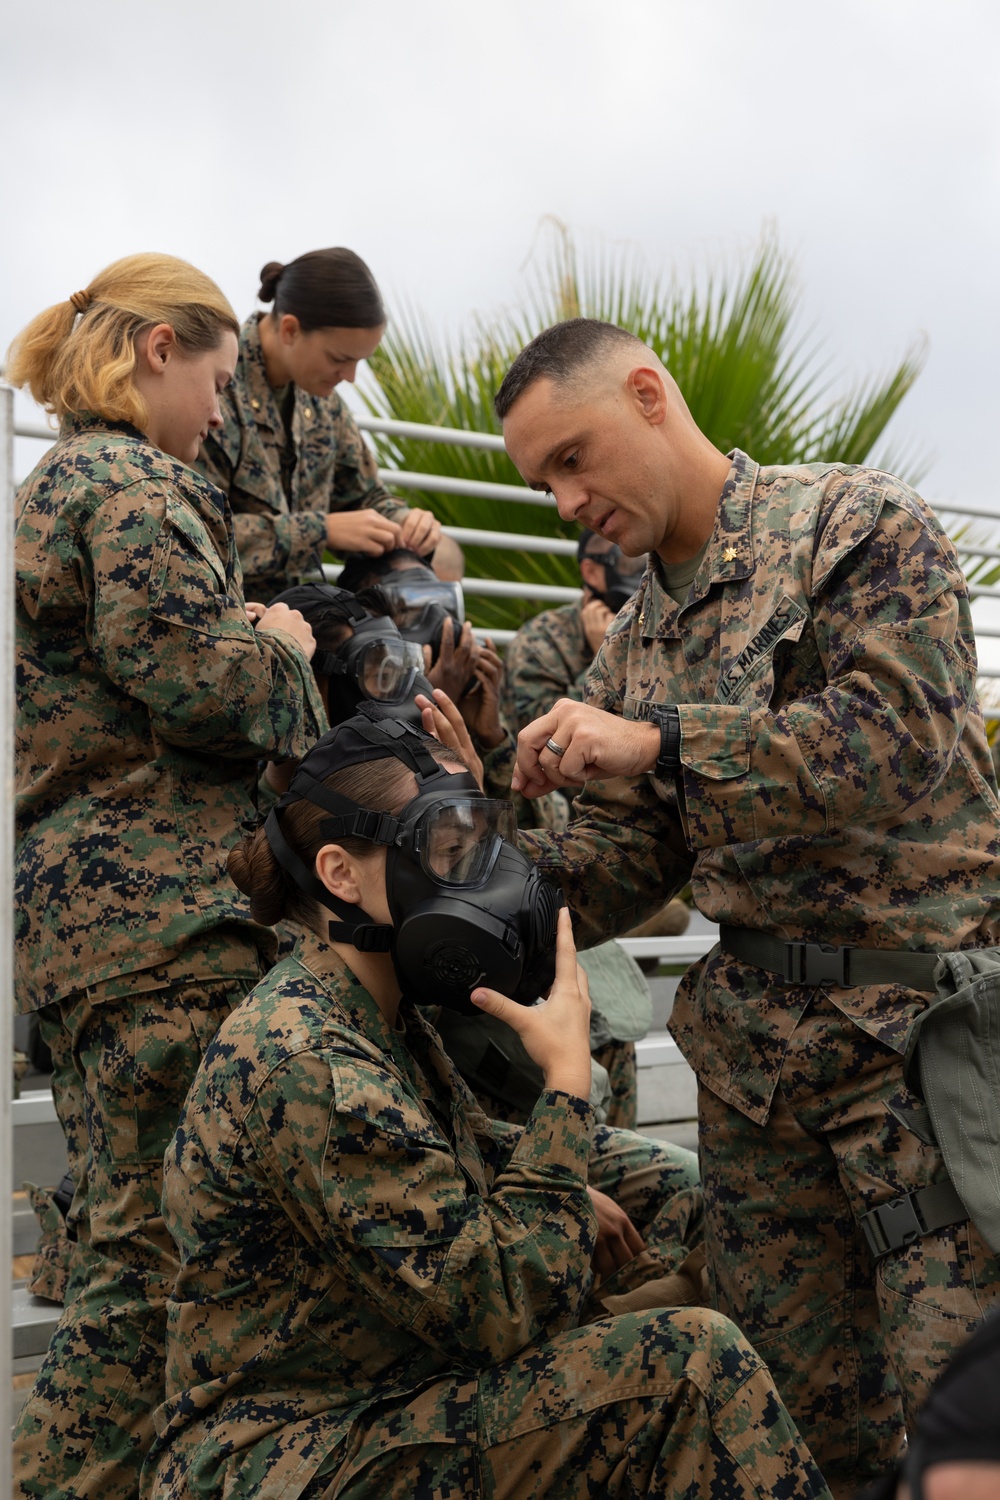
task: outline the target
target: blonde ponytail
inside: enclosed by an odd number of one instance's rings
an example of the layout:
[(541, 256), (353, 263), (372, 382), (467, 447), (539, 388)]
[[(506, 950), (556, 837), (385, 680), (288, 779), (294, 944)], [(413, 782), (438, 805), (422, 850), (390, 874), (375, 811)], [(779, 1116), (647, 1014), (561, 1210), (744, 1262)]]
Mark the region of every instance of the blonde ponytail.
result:
[(183, 260), (159, 254), (139, 254), (117, 261), (96, 276), (89, 286), (35, 317), (12, 343), (5, 377), (15, 386), (28, 386), (35, 400), (60, 418), (69, 413), (90, 412), (112, 421), (123, 420), (142, 428), (149, 416), (134, 380), (137, 338), (142, 332), (160, 323), (170, 324), (182, 351), (195, 353), (216, 347), (226, 329), (239, 335), (239, 323), (227, 299), (211, 279)]

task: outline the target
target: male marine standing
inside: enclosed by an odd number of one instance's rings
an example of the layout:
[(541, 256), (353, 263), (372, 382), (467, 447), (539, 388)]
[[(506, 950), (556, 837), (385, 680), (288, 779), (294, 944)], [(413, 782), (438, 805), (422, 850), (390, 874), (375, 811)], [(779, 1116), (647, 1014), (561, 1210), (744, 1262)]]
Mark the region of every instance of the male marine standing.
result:
[[(916, 1101), (904, 1084), (900, 1057), (914, 1018), (928, 1003), (935, 952), (996, 944), (1000, 922), (1000, 826), (991, 762), (975, 691), (976, 661), (967, 590), (954, 550), (921, 498), (889, 474), (836, 464), (762, 469), (739, 450), (725, 457), (697, 429), (672, 378), (648, 348), (622, 329), (580, 318), (545, 331), (519, 354), (496, 397), (508, 450), (528, 484), (553, 492), (562, 517), (590, 527), (631, 555), (657, 554), (640, 590), (614, 623), (593, 665), (585, 704), (562, 700), (520, 735), (515, 787), (528, 795), (587, 781), (566, 833), (526, 832), (523, 845), (562, 882), (586, 943), (625, 930), (690, 878), (697, 907), (722, 926), (722, 943), (686, 976), (671, 1027), (699, 1078), (700, 1148), (715, 1296), (771, 1365), (779, 1388), (835, 1492), (846, 1495), (890, 1464), (934, 1377), (1000, 1294), (1000, 1264), (963, 1210), (937, 1149), (906, 1127)], [(677, 584), (701, 555), (685, 599)]]

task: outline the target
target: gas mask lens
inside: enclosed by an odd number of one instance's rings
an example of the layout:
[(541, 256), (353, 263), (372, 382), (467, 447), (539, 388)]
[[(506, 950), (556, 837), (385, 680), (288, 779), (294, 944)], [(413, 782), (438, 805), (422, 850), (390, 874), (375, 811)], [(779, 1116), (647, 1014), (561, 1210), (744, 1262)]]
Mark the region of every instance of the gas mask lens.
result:
[(357, 667), (357, 681), (365, 696), (374, 700), (389, 703), (398, 702), (408, 696), (417, 674), (423, 667), (423, 658), (419, 645), (396, 638), (387, 638), (370, 642), (364, 649)]
[(464, 620), (464, 597), (460, 584), (440, 581), (431, 572), (416, 568), (395, 572), (381, 586), (392, 602), (398, 628), (412, 630), (417, 628), (427, 619), (444, 611), (460, 625)]
[(415, 832), (414, 847), (424, 872), (436, 882), (451, 886), (474, 887), (484, 882), (490, 875), (504, 840), (513, 843), (516, 838), (516, 819), (511, 803), (482, 798), (464, 797), (436, 801), (422, 816)]

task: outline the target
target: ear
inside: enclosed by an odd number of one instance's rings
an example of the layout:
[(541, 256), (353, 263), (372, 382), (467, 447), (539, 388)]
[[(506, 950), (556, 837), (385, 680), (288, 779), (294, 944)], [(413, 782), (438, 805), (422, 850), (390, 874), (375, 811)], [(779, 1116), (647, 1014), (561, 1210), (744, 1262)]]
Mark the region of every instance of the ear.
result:
[(317, 853), (315, 863), (316, 876), (331, 894), (348, 903), (362, 905), (362, 896), (355, 861), (336, 843), (323, 846)]
[(584, 557), (580, 564), (580, 571), (583, 582), (592, 590), (596, 592), (602, 592), (606, 584), (604, 565), (589, 557)]
[(666, 416), (668, 401), (666, 387), (661, 377), (656, 370), (650, 367), (637, 367), (629, 373), (626, 383), (627, 393), (650, 425), (661, 425)]
[(170, 324), (160, 323), (151, 328), (145, 336), (144, 344), (140, 345), (139, 358), (144, 364), (149, 373), (156, 375), (161, 374), (177, 349), (176, 337)]
[(282, 315), (278, 321), (278, 332), (280, 341), (287, 346), (293, 344), (302, 332), (299, 320), (295, 315), (287, 313)]

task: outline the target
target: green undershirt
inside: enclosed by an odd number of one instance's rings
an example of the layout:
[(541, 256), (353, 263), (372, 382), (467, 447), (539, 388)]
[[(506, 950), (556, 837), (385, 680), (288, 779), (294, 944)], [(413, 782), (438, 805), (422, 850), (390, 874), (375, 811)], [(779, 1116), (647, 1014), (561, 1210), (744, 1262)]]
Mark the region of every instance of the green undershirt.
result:
[(708, 540), (697, 554), (691, 558), (678, 563), (668, 564), (661, 561), (661, 567), (665, 590), (681, 608), (686, 603), (692, 583), (708, 548)]

